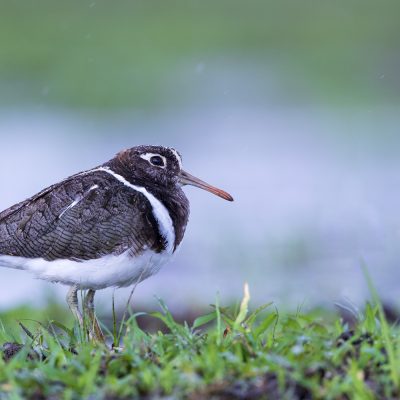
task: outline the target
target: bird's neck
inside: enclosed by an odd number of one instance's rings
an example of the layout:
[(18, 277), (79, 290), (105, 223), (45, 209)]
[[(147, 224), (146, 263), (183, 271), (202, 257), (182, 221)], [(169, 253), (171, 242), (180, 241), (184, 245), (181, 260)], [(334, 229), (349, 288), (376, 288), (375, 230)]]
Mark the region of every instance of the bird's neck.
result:
[(151, 185), (143, 179), (133, 176), (127, 167), (117, 159), (114, 158), (102, 166), (107, 167), (117, 174), (120, 175), (130, 183), (137, 186), (145, 188), (149, 192), (166, 207), (173, 224), (175, 233), (174, 251), (179, 246), (184, 236), (189, 217), (190, 208), (188, 199), (180, 186), (173, 185), (169, 186), (163, 186), (152, 183)]
[(179, 246), (184, 236), (189, 217), (190, 208), (189, 207), (189, 202), (181, 187), (174, 187), (167, 190), (155, 186), (145, 187), (152, 194), (166, 207), (173, 223), (175, 234), (175, 240), (174, 251)]

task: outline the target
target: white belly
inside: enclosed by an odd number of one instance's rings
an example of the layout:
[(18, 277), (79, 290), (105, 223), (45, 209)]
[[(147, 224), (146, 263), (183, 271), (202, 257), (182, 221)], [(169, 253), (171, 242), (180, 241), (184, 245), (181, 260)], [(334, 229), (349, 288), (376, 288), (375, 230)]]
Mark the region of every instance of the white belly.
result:
[(0, 255), (0, 267), (7, 267), (17, 269), (25, 270), (33, 273), (37, 278), (69, 285), (78, 285), (83, 289), (92, 289), (96, 290), (108, 287), (121, 287), (128, 286), (138, 281), (141, 281), (158, 272), (163, 265), (171, 259), (173, 253), (165, 251), (161, 253), (156, 253), (150, 250), (146, 250), (143, 254), (137, 257), (131, 257), (127, 251), (118, 256), (110, 255), (97, 259), (89, 260), (80, 262), (69, 260), (47, 261), (41, 258), (32, 259), (14, 256)]

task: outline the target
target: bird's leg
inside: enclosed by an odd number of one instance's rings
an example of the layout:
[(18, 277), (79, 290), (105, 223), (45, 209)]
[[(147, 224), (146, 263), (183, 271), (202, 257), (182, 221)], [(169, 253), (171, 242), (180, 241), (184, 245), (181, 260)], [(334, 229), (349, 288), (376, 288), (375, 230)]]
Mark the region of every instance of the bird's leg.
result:
[(84, 299), (84, 308), (87, 313), (89, 320), (89, 332), (90, 336), (96, 340), (101, 342), (105, 342), (105, 339), (97, 318), (95, 314), (94, 306), (94, 302), (95, 290), (89, 289)]
[(79, 309), (77, 291), (78, 293), (79, 287), (76, 285), (72, 286), (71, 286), (67, 294), (66, 299), (66, 300), (71, 311), (81, 327), (83, 328), (83, 320), (82, 315)]

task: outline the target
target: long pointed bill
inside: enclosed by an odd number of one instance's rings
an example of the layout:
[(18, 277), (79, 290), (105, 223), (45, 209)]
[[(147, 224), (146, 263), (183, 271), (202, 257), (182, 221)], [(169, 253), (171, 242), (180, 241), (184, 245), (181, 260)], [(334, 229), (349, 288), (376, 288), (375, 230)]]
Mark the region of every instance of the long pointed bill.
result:
[(210, 192), (224, 199), (229, 201), (233, 201), (233, 197), (231, 195), (224, 191), (213, 186), (212, 186), (205, 182), (182, 170), (180, 173), (179, 177), (181, 185), (192, 185)]

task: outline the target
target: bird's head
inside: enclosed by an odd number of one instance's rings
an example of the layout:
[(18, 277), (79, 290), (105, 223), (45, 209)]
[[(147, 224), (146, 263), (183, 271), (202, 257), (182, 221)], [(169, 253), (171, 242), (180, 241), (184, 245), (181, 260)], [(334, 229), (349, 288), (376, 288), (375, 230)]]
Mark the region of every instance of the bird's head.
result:
[(188, 173), (182, 169), (182, 158), (178, 151), (170, 147), (143, 145), (124, 150), (117, 154), (115, 161), (124, 172), (124, 176), (128, 175), (133, 178), (137, 182), (145, 186), (149, 184), (161, 187), (192, 185), (210, 192), (228, 201), (233, 201), (232, 196), (226, 192), (211, 185)]

